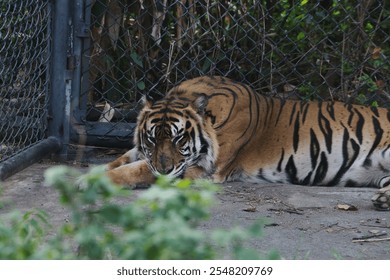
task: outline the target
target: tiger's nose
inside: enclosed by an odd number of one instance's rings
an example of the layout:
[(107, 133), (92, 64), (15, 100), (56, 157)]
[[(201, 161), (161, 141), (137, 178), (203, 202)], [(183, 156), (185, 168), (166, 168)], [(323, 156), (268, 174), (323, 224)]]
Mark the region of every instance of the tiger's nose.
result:
[(160, 155), (159, 159), (161, 167), (161, 173), (166, 174), (168, 174), (172, 172), (174, 168), (173, 167), (172, 163), (170, 162), (169, 158), (164, 155)]

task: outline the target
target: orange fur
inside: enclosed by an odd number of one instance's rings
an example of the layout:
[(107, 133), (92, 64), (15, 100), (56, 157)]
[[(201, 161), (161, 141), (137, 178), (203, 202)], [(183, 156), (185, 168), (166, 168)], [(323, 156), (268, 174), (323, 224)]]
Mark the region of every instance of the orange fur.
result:
[[(311, 185), (367, 186), (384, 187), (390, 183), (390, 115), (388, 110), (383, 108), (373, 108), (336, 102), (308, 102), (267, 97), (254, 92), (250, 87), (223, 77), (199, 77), (182, 83), (170, 90), (163, 99), (156, 102), (147, 101), (139, 116), (134, 139), (135, 148), (108, 166), (108, 175), (116, 182), (133, 185), (143, 181), (149, 184), (153, 177), (163, 173), (177, 177), (210, 178), (217, 182), (237, 180), (252, 182), (272, 182)], [(138, 162), (135, 167), (133, 162)]]

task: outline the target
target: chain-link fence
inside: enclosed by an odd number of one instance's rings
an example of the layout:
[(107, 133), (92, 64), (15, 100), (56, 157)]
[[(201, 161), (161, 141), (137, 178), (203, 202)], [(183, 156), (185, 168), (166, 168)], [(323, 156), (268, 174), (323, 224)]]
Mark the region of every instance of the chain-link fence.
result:
[(51, 20), (49, 0), (21, 0), (17, 1), (1, 0), (0, 5), (0, 129), (0, 163), (43, 139), (47, 128), (48, 80), (50, 44), (50, 24)]
[(90, 33), (91, 42), (84, 50), (84, 57), (88, 57), (89, 65), (83, 69), (84, 86), (80, 92), (86, 103), (84, 123), (109, 123), (114, 130), (122, 122), (135, 122), (140, 97), (147, 92), (160, 98), (169, 88), (183, 80), (202, 75), (223, 75), (249, 84), (256, 90), (265, 94), (309, 100), (314, 99), (337, 100), (374, 106), (390, 106), (390, 2), (385, 0), (325, 0), (319, 1), (295, 0), (238, 0), (206, 1), (184, 0), (178, 1), (156, 0), (96, 0), (86, 5), (91, 14)]

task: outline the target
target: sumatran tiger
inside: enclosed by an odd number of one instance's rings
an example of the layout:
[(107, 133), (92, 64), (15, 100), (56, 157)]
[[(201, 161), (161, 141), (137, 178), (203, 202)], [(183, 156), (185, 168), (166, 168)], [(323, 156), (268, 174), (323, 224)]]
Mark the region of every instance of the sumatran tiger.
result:
[(182, 83), (171, 89), (163, 99), (154, 102), (149, 98), (145, 98), (143, 108), (138, 117), (134, 138), (134, 148), (106, 166), (108, 175), (115, 183), (128, 185), (147, 184), (154, 182), (156, 176), (163, 174), (174, 177), (187, 178), (210, 178), (215, 182), (240, 181), (262, 183), (266, 182), (322, 186), (342, 186), (351, 187), (368, 186), (382, 188), (372, 199), (375, 207), (380, 210), (389, 210), (390, 182), (390, 111), (386, 109), (333, 102), (286, 100), (264, 96), (255, 92), (248, 86), (223, 77), (199, 77)]

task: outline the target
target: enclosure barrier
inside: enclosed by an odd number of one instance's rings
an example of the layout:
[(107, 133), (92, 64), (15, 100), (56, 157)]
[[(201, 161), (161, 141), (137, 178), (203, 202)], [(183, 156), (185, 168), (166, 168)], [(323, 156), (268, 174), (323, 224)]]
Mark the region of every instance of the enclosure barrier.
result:
[(62, 141), (55, 133), (50, 133), (54, 136), (49, 137), (49, 129), (55, 129), (48, 121), (58, 118), (58, 114), (52, 115), (49, 106), (51, 102), (57, 98), (48, 95), (51, 88), (50, 77), (53, 60), (52, 58), (53, 28), (52, 16), (53, 6), (50, 0), (41, 0), (7, 1), (2, 0), (0, 4), (0, 129), (0, 181), (4, 179), (37, 161), (46, 155), (60, 150)]
[(184, 0), (180, 1), (154, 0), (98, 0), (84, 2), (83, 24), (89, 32), (74, 37), (81, 48), (76, 57), (80, 57), (80, 80), (75, 82), (80, 90), (75, 92), (73, 112), (76, 130), (72, 137), (72, 141), (101, 146), (130, 146), (133, 129), (140, 106), (139, 100), (146, 93), (160, 99), (171, 87), (184, 80), (202, 75), (223, 75), (251, 85), (257, 91), (267, 95), (306, 100), (336, 100), (373, 106), (390, 107), (390, 1), (380, 0), (313, 1), (269, 0), (236, 0), (206, 1)]

